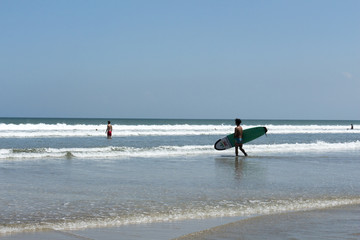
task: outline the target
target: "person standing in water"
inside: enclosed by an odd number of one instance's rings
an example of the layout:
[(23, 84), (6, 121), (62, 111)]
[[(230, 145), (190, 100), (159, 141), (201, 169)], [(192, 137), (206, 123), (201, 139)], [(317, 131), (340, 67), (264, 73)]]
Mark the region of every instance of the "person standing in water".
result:
[(107, 129), (106, 129), (105, 133), (107, 133), (107, 138), (110, 139), (112, 138), (112, 126), (110, 121), (108, 121)]
[(242, 147), (243, 145), (242, 141), (243, 135), (243, 130), (241, 126), (240, 127), (241, 121), (240, 119), (235, 119), (235, 121), (236, 125), (234, 134), (235, 142), (235, 153), (237, 157), (238, 155), (238, 151), (239, 147), (240, 149), (246, 157), (248, 155)]

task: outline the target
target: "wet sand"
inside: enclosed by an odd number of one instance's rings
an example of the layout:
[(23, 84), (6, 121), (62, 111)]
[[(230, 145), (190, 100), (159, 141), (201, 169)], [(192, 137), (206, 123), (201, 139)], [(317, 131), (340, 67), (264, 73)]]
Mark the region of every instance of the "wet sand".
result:
[(46, 232), (27, 233), (3, 236), (0, 239), (9, 240), (46, 240), (50, 239), (55, 240), (96, 239), (100, 240), (131, 239), (137, 240), (142, 239), (167, 239), (186, 240), (190, 239), (195, 240), (200, 239), (209, 240), (232, 239), (249, 239), (253, 240), (260, 239), (346, 239), (360, 239), (360, 205), (355, 205), (328, 209), (278, 214), (260, 216), (239, 220), (241, 218), (223, 218), (200, 220), (195, 220), (147, 224), (131, 225), (112, 228), (105, 228), (68, 231), (67, 232), (50, 230)]
[(109, 228), (98, 228), (82, 230), (64, 231), (59, 231), (51, 230), (44, 232), (30, 232), (12, 235), (0, 236), (0, 240), (74, 240), (78, 239), (93, 240), (116, 240), (120, 239), (133, 240), (139, 240), (143, 239), (150, 240), (154, 240), (171, 239), (203, 230), (233, 222), (244, 218), (238, 217), (228, 217), (226, 218), (202, 219), (189, 220), (185, 221), (163, 222), (148, 224), (135, 224)]
[(281, 239), (312, 239), (316, 240), (327, 239), (360, 239), (360, 205), (336, 208), (299, 212), (288, 213), (272, 215), (259, 216), (220, 226), (199, 232), (194, 233), (175, 239), (178, 240), (196, 240), (200, 239), (205, 240), (221, 240), (229, 239), (248, 240), (266, 239), (270, 240)]

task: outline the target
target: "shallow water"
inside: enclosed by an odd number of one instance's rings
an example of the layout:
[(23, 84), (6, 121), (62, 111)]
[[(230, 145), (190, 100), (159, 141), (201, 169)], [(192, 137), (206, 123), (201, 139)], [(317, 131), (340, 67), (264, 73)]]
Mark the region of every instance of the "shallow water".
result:
[(233, 149), (221, 152), (213, 149), (213, 142), (234, 130), (231, 120), (114, 120), (114, 139), (108, 140), (105, 136), (106, 120), (59, 119), (5, 120), (0, 123), (0, 234), (19, 233), (29, 231), (85, 229), (99, 227), (113, 227), (139, 223), (167, 222), (176, 220), (205, 219), (220, 217), (263, 215), (324, 208), (347, 205), (360, 204), (360, 131), (347, 131), (348, 121), (243, 121), (246, 128), (263, 124), (269, 129), (268, 136), (264, 136), (244, 146), (250, 157), (234, 157)]

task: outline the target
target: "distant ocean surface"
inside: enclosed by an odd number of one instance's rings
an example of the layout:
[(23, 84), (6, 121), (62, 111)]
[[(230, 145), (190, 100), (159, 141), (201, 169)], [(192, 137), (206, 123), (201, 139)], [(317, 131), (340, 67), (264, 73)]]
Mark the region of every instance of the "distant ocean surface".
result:
[[(339, 206), (360, 205), (360, 121), (260, 120), (243, 120), (243, 129), (259, 126), (266, 126), (269, 133), (243, 146), (250, 157), (235, 157), (234, 150), (216, 151), (213, 146), (216, 141), (234, 131), (234, 120), (134, 119), (92, 119), (0, 118), (0, 235), (30, 231), (86, 229), (97, 227), (113, 227), (131, 224), (236, 216), (243, 217), (328, 208)], [(108, 120), (113, 124), (113, 139), (107, 139), (105, 132)], [(350, 124), (354, 124), (354, 129), (350, 131)]]

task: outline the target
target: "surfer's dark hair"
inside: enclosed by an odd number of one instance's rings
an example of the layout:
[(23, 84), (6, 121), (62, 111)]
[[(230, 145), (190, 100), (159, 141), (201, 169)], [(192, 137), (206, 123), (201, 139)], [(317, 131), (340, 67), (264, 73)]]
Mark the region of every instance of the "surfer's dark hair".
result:
[(236, 125), (240, 125), (241, 124), (241, 120), (237, 118), (235, 119)]
[(108, 125), (109, 124), (112, 122), (108, 121)]

